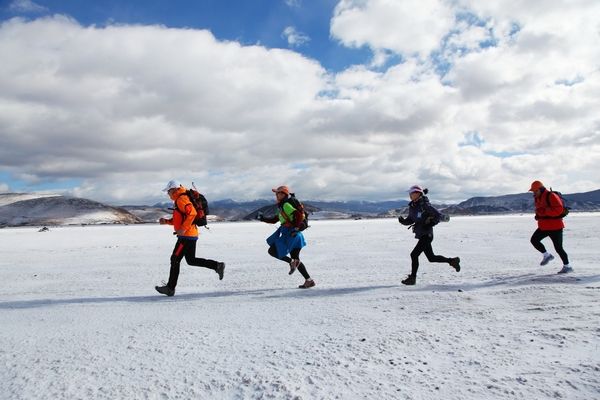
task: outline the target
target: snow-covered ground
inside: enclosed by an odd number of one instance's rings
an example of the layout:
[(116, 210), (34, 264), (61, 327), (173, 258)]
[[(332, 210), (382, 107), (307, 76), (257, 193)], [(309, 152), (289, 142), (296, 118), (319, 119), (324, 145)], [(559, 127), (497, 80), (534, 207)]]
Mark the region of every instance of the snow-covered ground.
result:
[(436, 227), (435, 253), (461, 257), (463, 269), (459, 274), (445, 265), (422, 262), (417, 287), (405, 287), (399, 283), (409, 270), (409, 253), (415, 243), (411, 233), (392, 219), (377, 220), (314, 221), (306, 234), (309, 245), (301, 255), (318, 286), (299, 291), (300, 274), (288, 275), (288, 266), (268, 256), (264, 239), (275, 227), (258, 223), (218, 223), (203, 233), (198, 243), (198, 256), (226, 261), (225, 279), (221, 282), (213, 271), (183, 265), (176, 297), (169, 298), (155, 293), (154, 286), (167, 278), (169, 257), (174, 241), (168, 227), (155, 225), (55, 228), (40, 234), (36, 228), (0, 229), (0, 399), (390, 399), (599, 399), (600, 391), (600, 214), (572, 214), (566, 220), (565, 245), (576, 273), (556, 276), (561, 264), (558, 258), (544, 268), (538, 265), (541, 257), (528, 242), (536, 224), (531, 216), (459, 217)]

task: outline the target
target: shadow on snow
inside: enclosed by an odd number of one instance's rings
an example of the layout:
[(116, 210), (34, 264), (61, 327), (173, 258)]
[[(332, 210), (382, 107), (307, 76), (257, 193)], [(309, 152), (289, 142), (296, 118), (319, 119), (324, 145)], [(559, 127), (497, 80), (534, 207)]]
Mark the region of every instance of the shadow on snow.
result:
[[(349, 295), (369, 291), (382, 289), (399, 288), (399, 285), (380, 285), (375, 286), (324, 288), (317, 287), (309, 290), (274, 288), (234, 291), (224, 291), (201, 293), (189, 293), (177, 295), (171, 298), (158, 294), (150, 296), (102, 297), (73, 298), (69, 299), (43, 299), (0, 302), (0, 309), (24, 309), (51, 306), (87, 304), (126, 303), (181, 302), (198, 300), (210, 298), (247, 297), (258, 299), (298, 298), (312, 298)], [(536, 285), (594, 284), (600, 282), (600, 275), (578, 276), (572, 274), (568, 275), (546, 275), (527, 274), (518, 276), (496, 276), (485, 282), (460, 283), (444, 285), (434, 285), (416, 286), (409, 291), (468, 291), (505, 286), (510, 287), (516, 287)]]
[[(168, 297), (158, 294), (150, 296), (103, 297), (69, 298), (71, 299), (42, 299), (2, 302), (0, 302), (0, 309), (24, 309), (50, 306), (71, 305), (117, 303), (133, 303), (170, 302), (180, 302), (198, 300), (209, 298), (222, 298), (239, 296), (242, 297), (252, 297), (258, 299), (262, 299), (312, 297), (317, 297), (338, 296), (373, 290), (398, 287), (394, 285), (392, 286), (373, 286), (325, 289), (309, 289), (311, 290), (273, 288), (254, 290), (230, 291), (225, 291), (202, 293), (189, 293)], [(271, 295), (261, 296), (268, 293), (276, 293)]]
[(546, 285), (558, 285), (573, 284), (577, 285), (588, 284), (592, 284), (600, 282), (600, 275), (596, 275), (580, 276), (572, 274), (566, 274), (562, 275), (554, 273), (549, 275), (527, 274), (516, 276), (493, 276), (490, 280), (482, 282), (478, 282), (460, 283), (444, 285), (429, 285), (421, 287), (417, 287), (416, 290), (421, 291), (455, 291), (460, 290), (467, 291), (505, 286), (508, 287), (517, 287), (537, 285), (543, 286)]

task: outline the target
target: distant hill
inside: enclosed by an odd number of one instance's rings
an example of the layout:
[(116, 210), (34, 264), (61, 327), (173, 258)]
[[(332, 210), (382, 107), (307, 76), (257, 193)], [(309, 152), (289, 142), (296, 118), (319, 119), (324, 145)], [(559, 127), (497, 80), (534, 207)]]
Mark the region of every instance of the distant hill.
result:
[[(172, 214), (172, 202), (159, 203), (152, 206), (130, 206), (114, 207), (90, 200), (51, 194), (6, 193), (0, 195), (0, 227), (13, 226), (68, 225), (93, 224), (116, 224), (155, 223), (161, 218)], [(408, 201), (404, 200), (375, 202), (361, 201), (334, 202), (302, 200), (312, 220), (330, 219), (386, 218), (406, 213)], [(450, 215), (477, 215), (511, 213), (533, 213), (533, 200), (531, 192), (499, 196), (474, 197), (454, 205), (444, 205), (436, 204), (437, 208)], [(213, 201), (209, 200), (210, 212), (209, 221), (234, 221), (255, 219), (259, 210), (266, 215), (275, 214), (274, 200), (265, 199), (243, 202), (239, 202), (229, 199)], [(581, 193), (565, 194), (564, 197), (572, 211), (600, 211), (600, 190)]]
[(379, 202), (367, 201), (346, 201), (342, 202), (340, 201), (336, 202), (316, 201), (306, 201), (311, 205), (323, 211), (328, 211), (349, 214), (355, 216), (362, 215), (371, 216), (385, 213), (391, 209), (395, 209), (404, 207), (408, 204), (408, 200), (396, 200), (394, 201), (383, 201)]
[(0, 227), (7, 226), (40, 226), (45, 225), (56, 226), (60, 225), (115, 224), (134, 224), (143, 221), (122, 208), (108, 206), (91, 200), (57, 195), (44, 195), (37, 197), (31, 194), (7, 193), (9, 194), (0, 194)]
[[(342, 219), (368, 217), (380, 217), (391, 209), (403, 207), (409, 203), (405, 200), (376, 202), (363, 201), (331, 202), (324, 201), (302, 200), (307, 210), (311, 215), (311, 219)], [(219, 200), (212, 202), (209, 201), (210, 214), (217, 220), (250, 220), (255, 219), (256, 215), (260, 211), (267, 215), (274, 213), (275, 207), (274, 200), (262, 199), (244, 202), (237, 202), (231, 199)], [(153, 208), (164, 210), (172, 206), (172, 202), (164, 202), (153, 205)], [(124, 206), (131, 212), (141, 217), (145, 220), (145, 218), (136, 211), (135, 207)]]
[[(514, 213), (533, 212), (534, 208), (534, 202), (532, 193), (522, 193), (499, 196), (483, 197), (474, 197), (455, 205), (450, 206), (444, 209), (447, 214), (463, 215), (491, 214), (500, 213)], [(596, 190), (590, 192), (571, 194), (562, 194), (572, 212), (573, 211), (600, 211), (600, 190)]]

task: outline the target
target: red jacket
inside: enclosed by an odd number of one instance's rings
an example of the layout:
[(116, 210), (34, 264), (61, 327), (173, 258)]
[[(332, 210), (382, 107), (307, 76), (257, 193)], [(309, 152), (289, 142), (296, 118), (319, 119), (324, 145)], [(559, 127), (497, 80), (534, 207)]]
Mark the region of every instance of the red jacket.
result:
[(544, 188), (539, 197), (535, 197), (536, 218), (538, 222), (538, 229), (545, 231), (562, 230), (565, 226), (562, 218), (557, 218), (563, 211), (563, 205), (558, 195), (549, 191)]

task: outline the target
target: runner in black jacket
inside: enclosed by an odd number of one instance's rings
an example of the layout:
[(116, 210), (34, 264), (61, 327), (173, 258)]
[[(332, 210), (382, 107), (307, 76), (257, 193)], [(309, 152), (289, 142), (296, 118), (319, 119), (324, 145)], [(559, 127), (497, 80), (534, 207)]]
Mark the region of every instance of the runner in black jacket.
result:
[(409, 193), (411, 201), (409, 204), (409, 214), (407, 218), (401, 217), (397, 218), (402, 225), (412, 225), (415, 236), (419, 241), (411, 253), (412, 267), (411, 274), (401, 282), (406, 285), (414, 285), (416, 282), (416, 277), (419, 266), (418, 257), (423, 251), (430, 262), (445, 263), (449, 263), (458, 273), (460, 270), (460, 257), (449, 258), (434, 254), (431, 244), (433, 240), (433, 226), (439, 222), (441, 215), (430, 203), (425, 194), (427, 194), (427, 189), (423, 189), (419, 186), (415, 185), (409, 189)]

